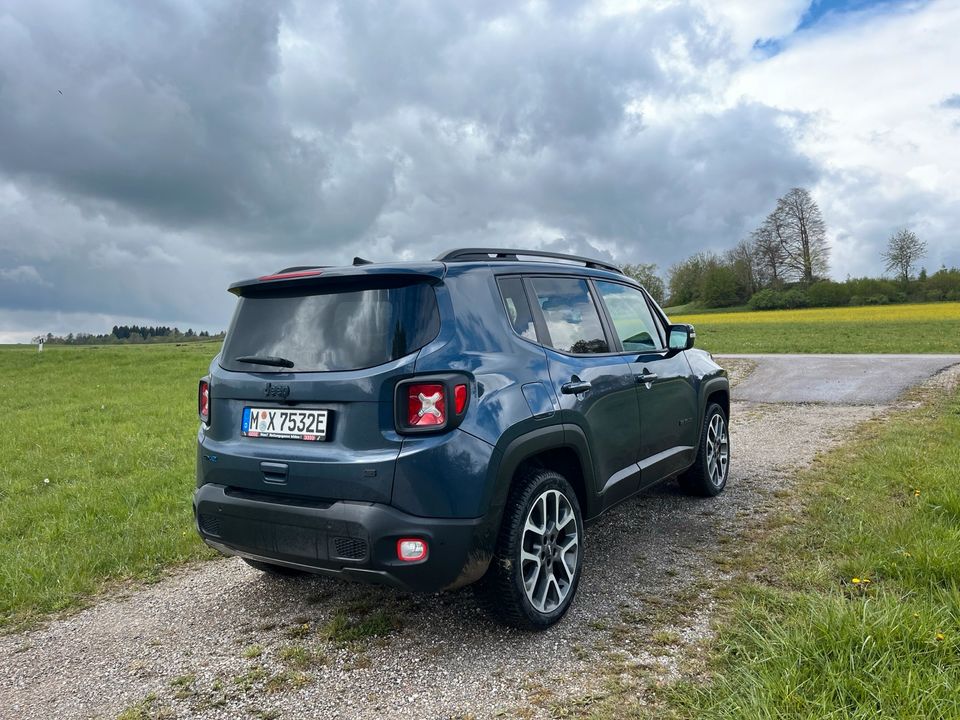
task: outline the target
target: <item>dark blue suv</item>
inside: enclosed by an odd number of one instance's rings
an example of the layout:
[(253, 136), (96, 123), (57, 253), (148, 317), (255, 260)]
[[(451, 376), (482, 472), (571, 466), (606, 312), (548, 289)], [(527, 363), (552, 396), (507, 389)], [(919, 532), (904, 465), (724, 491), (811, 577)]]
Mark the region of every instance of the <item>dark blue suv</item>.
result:
[(534, 251), (480, 248), (451, 251), (431, 262), (375, 264), (357, 258), (349, 267), (298, 267), (235, 284), (229, 289), (240, 298), (222, 349), (200, 383), (197, 482), (194, 503), (198, 532), (209, 545), (270, 573), (312, 572), (428, 593), (475, 583), (481, 597), (504, 622), (520, 627), (542, 630), (563, 617), (575, 594), (583, 563), (585, 523), (650, 485), (676, 476), (688, 492), (711, 496), (724, 490), (729, 468), (729, 386), (725, 371), (705, 352), (693, 349), (694, 329), (672, 324), (643, 288), (609, 264), (587, 258)]

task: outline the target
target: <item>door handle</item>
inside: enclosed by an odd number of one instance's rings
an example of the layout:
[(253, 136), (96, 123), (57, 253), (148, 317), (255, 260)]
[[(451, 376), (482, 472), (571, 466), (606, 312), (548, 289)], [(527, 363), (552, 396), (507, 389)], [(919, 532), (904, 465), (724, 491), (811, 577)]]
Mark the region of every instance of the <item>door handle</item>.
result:
[(646, 372), (646, 371), (642, 374), (635, 375), (636, 381), (639, 383), (649, 383), (657, 379), (658, 375), (655, 373)]
[(561, 385), (561, 392), (564, 394), (580, 394), (589, 391), (593, 385), (588, 381), (572, 381)]

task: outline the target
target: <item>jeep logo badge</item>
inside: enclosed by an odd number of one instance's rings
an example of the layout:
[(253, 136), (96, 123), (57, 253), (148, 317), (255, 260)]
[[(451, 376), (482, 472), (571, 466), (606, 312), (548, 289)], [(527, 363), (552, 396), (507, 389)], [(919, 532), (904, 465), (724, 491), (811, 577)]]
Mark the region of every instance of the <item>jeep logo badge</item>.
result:
[(264, 394), (266, 398), (277, 397), (285, 399), (290, 395), (290, 386), (285, 384), (274, 384), (268, 382), (264, 390)]

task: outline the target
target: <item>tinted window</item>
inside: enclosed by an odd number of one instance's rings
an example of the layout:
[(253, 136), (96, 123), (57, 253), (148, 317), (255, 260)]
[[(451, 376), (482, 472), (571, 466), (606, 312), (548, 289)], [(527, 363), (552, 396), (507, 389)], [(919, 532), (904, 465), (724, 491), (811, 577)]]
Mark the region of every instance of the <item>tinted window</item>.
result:
[(515, 332), (522, 337), (536, 342), (537, 339), (533, 316), (527, 298), (522, 280), (516, 277), (500, 278), (499, 285), (508, 319)]
[[(228, 370), (267, 372), (332, 371), (366, 368), (397, 359), (422, 347), (439, 333), (439, 318), (434, 290), (427, 283), (395, 287), (376, 287), (340, 292), (321, 289), (244, 297), (240, 300), (221, 355), (221, 365)], [(288, 359), (295, 364), (291, 369), (237, 362), (236, 358), (245, 356), (274, 356)]]
[(550, 345), (558, 350), (577, 354), (610, 352), (602, 327), (597, 309), (592, 300), (585, 280), (573, 278), (534, 278), (532, 281), (550, 338)]
[(661, 348), (662, 344), (654, 319), (643, 293), (636, 289), (615, 283), (596, 281), (596, 287), (608, 309), (616, 332), (625, 351), (638, 351)]

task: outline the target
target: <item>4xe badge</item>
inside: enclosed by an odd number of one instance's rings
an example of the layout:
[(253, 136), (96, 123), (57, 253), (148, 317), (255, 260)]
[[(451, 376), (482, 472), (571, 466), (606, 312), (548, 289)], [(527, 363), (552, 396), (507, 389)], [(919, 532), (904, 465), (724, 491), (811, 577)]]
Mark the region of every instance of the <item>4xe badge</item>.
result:
[(264, 396), (268, 398), (274, 397), (278, 397), (285, 400), (290, 394), (290, 386), (285, 384), (274, 384), (268, 382), (264, 390)]

